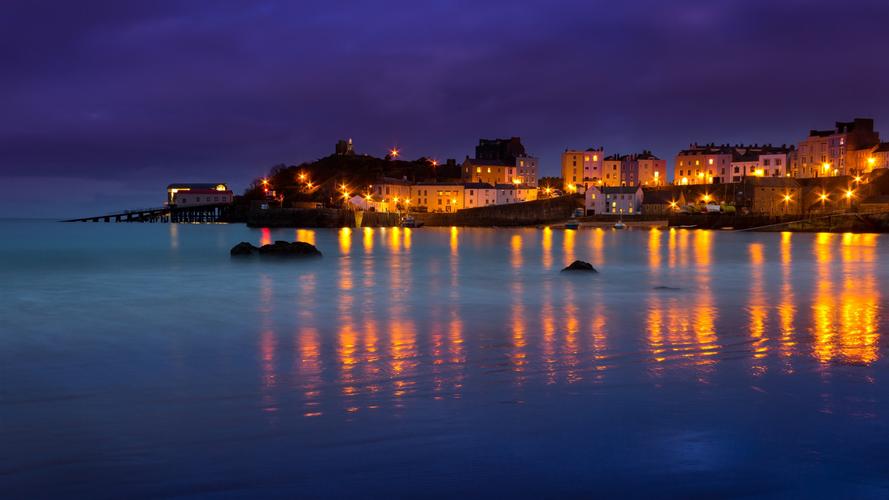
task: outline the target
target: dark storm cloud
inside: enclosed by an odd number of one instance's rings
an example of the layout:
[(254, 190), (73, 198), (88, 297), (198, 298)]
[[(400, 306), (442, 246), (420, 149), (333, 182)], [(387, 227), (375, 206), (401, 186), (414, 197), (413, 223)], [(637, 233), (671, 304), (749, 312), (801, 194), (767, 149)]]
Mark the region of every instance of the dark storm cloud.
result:
[(521, 135), (531, 151), (541, 156), (546, 173), (555, 173), (561, 149), (601, 144), (618, 153), (649, 147), (667, 159), (689, 141), (793, 142), (811, 128), (860, 115), (876, 117), (878, 127), (889, 118), (887, 52), (889, 11), (883, 1), (798, 1), (468, 2), (439, 2), (27, 1), (4, 1), (0, 18), (0, 176), (31, 178), (36, 186), (44, 179), (102, 179), (139, 198), (147, 182), (160, 187), (170, 180), (223, 179), (242, 184), (277, 162), (298, 162), (328, 154), (337, 137), (354, 137), (359, 150), (377, 154), (397, 142), (408, 156), (463, 157), (480, 136)]

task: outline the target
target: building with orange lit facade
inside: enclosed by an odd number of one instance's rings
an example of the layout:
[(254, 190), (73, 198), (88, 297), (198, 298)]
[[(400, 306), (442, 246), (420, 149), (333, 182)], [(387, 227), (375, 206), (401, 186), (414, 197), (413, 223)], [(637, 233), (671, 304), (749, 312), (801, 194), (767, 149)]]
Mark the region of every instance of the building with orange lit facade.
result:
[(677, 154), (674, 165), (674, 184), (681, 185), (708, 184), (718, 182), (729, 174), (733, 157), (733, 148), (727, 145), (717, 145), (713, 144), (699, 145), (695, 143), (690, 145), (688, 149), (682, 150)]
[(793, 146), (773, 146), (769, 144), (755, 144), (751, 145), (737, 144), (712, 144), (700, 145), (695, 143), (677, 154), (674, 167), (674, 185), (689, 185), (739, 182), (748, 177), (784, 177), (789, 173), (787, 169), (795, 153)]
[(412, 202), (409, 206), (425, 210), (431, 212), (454, 212), (460, 209), (464, 208), (465, 187), (464, 183), (417, 183), (411, 187), (411, 198)]
[(884, 169), (889, 168), (889, 142), (884, 142), (876, 145), (871, 148), (863, 149), (856, 151), (856, 164), (860, 166), (862, 173), (868, 173), (876, 169)]
[(602, 175), (595, 184), (601, 186), (619, 186), (621, 177), (621, 168), (623, 164), (621, 156), (616, 154), (605, 157), (603, 162), (602, 169)]
[(417, 202), (413, 192), (413, 183), (404, 179), (382, 178), (378, 183), (373, 185), (371, 191), (372, 199), (378, 202), (388, 203), (393, 206), (397, 204), (403, 204), (406, 206), (413, 202)]
[(799, 143), (795, 160), (791, 168), (792, 176), (801, 178), (846, 175), (857, 175), (873, 169), (871, 152), (880, 145), (879, 133), (874, 130), (874, 123), (872, 119), (864, 118), (856, 118), (851, 122), (836, 122), (834, 129), (820, 130), (811, 130), (808, 137)]
[(567, 192), (583, 191), (586, 186), (598, 183), (603, 177), (603, 164), (605, 157), (604, 148), (589, 148), (585, 150), (574, 150), (566, 149), (561, 155), (561, 176), (563, 180), (562, 189)]
[(505, 163), (498, 160), (482, 160), (466, 158), (462, 167), (462, 177), (464, 182), (471, 183), (484, 183), (491, 184), (512, 183), (517, 177), (517, 169), (514, 165)]
[(466, 158), (461, 168), (462, 180), (467, 183), (510, 184), (521, 184), (536, 187), (538, 176), (538, 159), (527, 154), (519, 137), (513, 137), (509, 139), (481, 139), (476, 147), (476, 158)]

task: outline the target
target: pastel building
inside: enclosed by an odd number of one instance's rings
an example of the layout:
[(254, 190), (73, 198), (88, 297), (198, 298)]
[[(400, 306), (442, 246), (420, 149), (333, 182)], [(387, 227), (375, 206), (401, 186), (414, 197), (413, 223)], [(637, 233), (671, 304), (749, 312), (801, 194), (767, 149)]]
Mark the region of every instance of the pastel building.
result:
[(674, 166), (674, 184), (681, 185), (710, 184), (717, 182), (729, 175), (733, 154), (732, 148), (726, 145), (719, 146), (711, 144), (701, 146), (695, 143), (690, 145), (688, 149), (682, 150), (676, 156)]
[(619, 215), (637, 215), (641, 213), (643, 198), (643, 191), (641, 186), (590, 186), (585, 193), (585, 206), (587, 214), (594, 215), (600, 214)]
[(663, 185), (666, 181), (666, 161), (658, 158), (649, 151), (644, 149), (643, 153), (618, 156), (613, 161), (619, 161), (618, 174), (618, 183), (608, 182), (607, 177), (604, 185), (633, 186), (641, 185), (650, 186), (654, 186)]
[(704, 145), (693, 144), (687, 149), (680, 151), (676, 158), (674, 168), (674, 185), (689, 185), (739, 182), (746, 177), (765, 177), (786, 176), (795, 151), (793, 147), (755, 144), (751, 145), (737, 144), (723, 144), (719, 145), (711, 143)]
[(621, 169), (623, 164), (621, 155), (616, 154), (608, 156), (604, 159), (602, 167), (602, 175), (598, 180), (597, 184), (601, 186), (619, 186), (621, 182)]
[(799, 143), (797, 160), (792, 167), (792, 176), (797, 177), (818, 177), (844, 175), (854, 175), (865, 172), (870, 168), (869, 151), (880, 144), (879, 134), (874, 129), (873, 119), (856, 118), (851, 122), (836, 122), (834, 128), (825, 130), (810, 130), (808, 137)]
[(563, 181), (562, 189), (566, 192), (582, 191), (588, 185), (594, 184), (601, 180), (603, 175), (603, 164), (605, 157), (604, 148), (589, 148), (585, 150), (574, 150), (566, 149), (561, 155), (561, 174)]

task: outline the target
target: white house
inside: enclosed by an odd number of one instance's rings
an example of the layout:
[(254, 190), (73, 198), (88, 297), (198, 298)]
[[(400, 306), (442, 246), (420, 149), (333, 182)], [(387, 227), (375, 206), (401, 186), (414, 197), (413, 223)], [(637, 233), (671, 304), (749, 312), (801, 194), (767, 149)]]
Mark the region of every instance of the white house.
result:
[(585, 193), (585, 206), (587, 214), (613, 214), (636, 215), (640, 213), (643, 199), (643, 192), (641, 186), (590, 186)]
[(487, 183), (468, 183), (464, 185), (464, 208), (474, 208), (497, 204), (497, 191), (495, 187)]
[(201, 206), (206, 205), (229, 204), (233, 201), (233, 192), (226, 189), (191, 189), (187, 190), (180, 190), (172, 195), (172, 204), (178, 207)]

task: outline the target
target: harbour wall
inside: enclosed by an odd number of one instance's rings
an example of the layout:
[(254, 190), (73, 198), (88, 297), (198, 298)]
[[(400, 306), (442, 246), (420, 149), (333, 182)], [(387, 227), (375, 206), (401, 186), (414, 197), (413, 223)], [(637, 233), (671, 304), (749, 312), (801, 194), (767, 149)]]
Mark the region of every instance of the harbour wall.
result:
[(399, 216), (394, 213), (372, 212), (361, 212), (357, 213), (353, 211), (329, 208), (319, 208), (304, 209), (298, 208), (270, 208), (265, 210), (253, 210), (248, 213), (246, 219), (247, 225), (253, 227), (356, 227), (356, 216), (361, 218), (360, 227), (382, 227), (395, 226), (399, 224)]
[(425, 226), (457, 226), (474, 227), (497, 226), (528, 226), (563, 222), (571, 217), (576, 208), (583, 208), (583, 197), (578, 194), (512, 204), (497, 205), (459, 210), (454, 213), (422, 213), (412, 214), (418, 222), (422, 222)]

